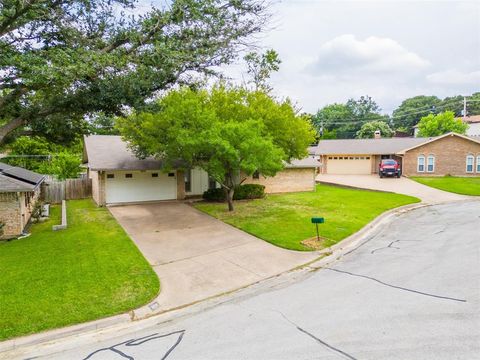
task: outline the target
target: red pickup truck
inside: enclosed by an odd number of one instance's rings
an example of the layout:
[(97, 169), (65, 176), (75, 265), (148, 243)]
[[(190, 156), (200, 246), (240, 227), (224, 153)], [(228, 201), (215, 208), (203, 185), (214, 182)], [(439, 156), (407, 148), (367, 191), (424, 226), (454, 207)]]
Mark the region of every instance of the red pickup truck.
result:
[(396, 160), (390, 159), (382, 159), (379, 165), (379, 175), (381, 179), (385, 176), (395, 176), (399, 178), (401, 174), (401, 169), (399, 164)]

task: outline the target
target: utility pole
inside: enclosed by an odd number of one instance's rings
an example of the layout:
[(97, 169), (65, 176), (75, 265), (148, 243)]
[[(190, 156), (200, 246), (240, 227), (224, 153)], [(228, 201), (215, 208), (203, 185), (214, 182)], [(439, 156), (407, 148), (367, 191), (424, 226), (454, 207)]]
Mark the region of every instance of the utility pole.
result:
[(466, 122), (467, 110), (467, 103), (466, 96), (464, 96), (463, 105), (463, 121)]

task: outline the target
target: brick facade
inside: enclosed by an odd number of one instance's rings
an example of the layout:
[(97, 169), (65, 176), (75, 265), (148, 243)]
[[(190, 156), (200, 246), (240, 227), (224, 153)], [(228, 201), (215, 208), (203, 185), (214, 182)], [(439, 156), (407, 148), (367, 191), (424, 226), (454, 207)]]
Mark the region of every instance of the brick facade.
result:
[[(440, 139), (415, 148), (405, 152), (403, 159), (403, 174), (407, 176), (443, 176), (447, 175), (460, 176), (480, 176), (480, 173), (476, 172), (476, 162), (474, 161), (474, 173), (467, 173), (466, 168), (466, 159), (467, 155), (473, 155), (475, 161), (480, 154), (480, 143), (474, 142), (456, 135), (450, 135)], [(417, 160), (420, 155), (425, 156), (425, 172), (417, 172)], [(435, 158), (434, 172), (427, 172), (427, 157), (432, 154)]]
[(88, 176), (92, 181), (92, 197), (96, 204), (100, 206), (105, 206), (105, 171), (98, 171), (88, 170)]
[(315, 168), (287, 168), (278, 173), (273, 177), (265, 177), (260, 174), (259, 179), (254, 179), (250, 177), (242, 183), (245, 184), (260, 184), (265, 186), (265, 193), (272, 193), (293, 192), (302, 191), (313, 191), (315, 188)]
[(9, 238), (20, 234), (23, 229), (21, 227), (21, 223), (20, 198), (19, 193), (0, 193), (0, 219), (5, 225), (3, 228), (3, 236), (0, 238)]
[(3, 239), (7, 239), (21, 235), (25, 227), (28, 223), (31, 217), (34, 207), (40, 196), (40, 187), (38, 189), (32, 192), (18, 192), (0, 193), (0, 220), (6, 224), (3, 228), (3, 234), (0, 238)]
[(183, 171), (179, 170), (177, 170), (177, 198), (178, 200), (182, 200), (186, 198), (185, 183), (185, 175)]

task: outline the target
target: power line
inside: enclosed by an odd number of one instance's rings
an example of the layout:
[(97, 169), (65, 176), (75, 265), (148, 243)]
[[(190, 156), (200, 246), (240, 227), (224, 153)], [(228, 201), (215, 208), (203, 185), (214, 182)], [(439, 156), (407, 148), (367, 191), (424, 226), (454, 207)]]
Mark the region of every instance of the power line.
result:
[[(328, 125), (333, 124), (351, 124), (368, 122), (374, 120), (382, 121), (386, 121), (404, 117), (406, 116), (419, 114), (427, 112), (428, 108), (424, 110), (406, 113), (403, 113), (399, 115), (393, 115), (391, 116), (387, 115), (377, 114), (373, 117), (369, 117), (361, 119), (355, 118), (348, 118), (328, 119), (324, 119), (323, 122), (328, 122)], [(447, 102), (447, 103), (437, 106), (432, 109), (432, 107), (428, 107), (432, 110), (443, 109), (447, 107), (452, 106), (453, 102)], [(460, 101), (456, 100), (454, 101), (457, 102), (461, 103)], [(387, 117), (386, 119), (382, 119), (382, 117)], [(434, 111), (430, 111), (431, 113)]]

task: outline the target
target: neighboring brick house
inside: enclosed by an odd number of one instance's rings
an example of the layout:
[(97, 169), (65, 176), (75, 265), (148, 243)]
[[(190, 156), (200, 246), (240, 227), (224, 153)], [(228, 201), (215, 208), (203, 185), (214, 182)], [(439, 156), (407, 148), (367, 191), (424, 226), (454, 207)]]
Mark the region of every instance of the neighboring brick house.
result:
[[(120, 136), (102, 135), (93, 135), (84, 138), (84, 162), (87, 163), (88, 175), (92, 180), (92, 196), (95, 202), (99, 205), (149, 201), (184, 199), (191, 196), (198, 196), (210, 188), (220, 186), (204, 171), (197, 168), (185, 171), (179, 169), (164, 173), (162, 161), (153, 158), (139, 159), (128, 149), (127, 145)], [(244, 183), (258, 183), (266, 186), (266, 192), (311, 191), (315, 188), (314, 174), (320, 163), (313, 156), (300, 160), (294, 160), (274, 177), (265, 177), (260, 174), (247, 178)]]
[(27, 170), (22, 168), (11, 166), (0, 162), (0, 221), (3, 225), (0, 238), (5, 239), (16, 237), (21, 235), (29, 221), (34, 207), (40, 195), (40, 185), (45, 180), (44, 176)]
[(469, 125), (469, 126), (467, 130), (466, 135), (471, 136), (475, 136), (480, 138), (480, 115), (473, 115), (471, 116), (467, 116), (464, 120), (463, 118), (461, 119)]
[(316, 154), (321, 157), (321, 173), (328, 174), (373, 174), (378, 173), (378, 166), (381, 159), (393, 158), (401, 164), (402, 174), (406, 176), (442, 176), (446, 175), (461, 176), (480, 176), (480, 138), (453, 133), (449, 133), (438, 137), (426, 138), (398, 138), (321, 140), (317, 147)]

